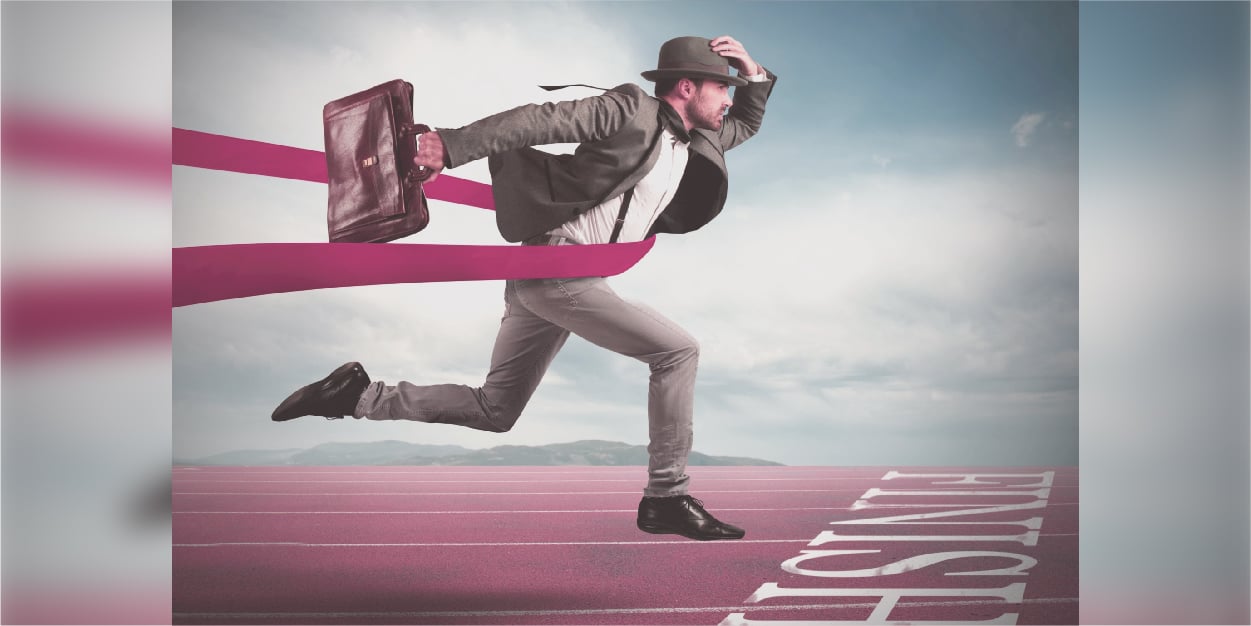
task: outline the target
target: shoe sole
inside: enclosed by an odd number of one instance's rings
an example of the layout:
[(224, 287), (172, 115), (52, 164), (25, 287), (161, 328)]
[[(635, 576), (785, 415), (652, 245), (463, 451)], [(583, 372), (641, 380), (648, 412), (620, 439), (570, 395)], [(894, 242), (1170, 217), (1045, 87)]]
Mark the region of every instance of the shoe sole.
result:
[(312, 414), (305, 409), (301, 409), (300, 405), (308, 400), (312, 393), (334, 379), (345, 374), (355, 367), (360, 367), (359, 362), (350, 362), (341, 366), (324, 378), (301, 388), (284, 399), (271, 415), (272, 421), (286, 421)]
[(638, 522), (637, 525), (640, 530), (652, 534), (674, 534), (701, 541), (724, 540), (734, 540), (741, 539), (746, 533), (735, 535), (723, 535), (713, 536), (701, 535), (696, 533), (686, 532), (671, 527), (658, 525), (648, 523)]

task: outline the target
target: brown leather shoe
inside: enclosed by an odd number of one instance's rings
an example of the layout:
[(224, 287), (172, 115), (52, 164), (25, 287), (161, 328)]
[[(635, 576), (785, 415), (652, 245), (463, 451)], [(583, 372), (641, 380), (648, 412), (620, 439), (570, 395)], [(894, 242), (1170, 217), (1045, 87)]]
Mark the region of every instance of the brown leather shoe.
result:
[(339, 367), (324, 379), (305, 386), (288, 396), (274, 411), (271, 417), (275, 421), (284, 421), (308, 415), (317, 415), (333, 419), (352, 415), (363, 391), (371, 383), (368, 375), (358, 362), (349, 362)]
[(652, 534), (678, 534), (695, 540), (725, 540), (742, 538), (746, 533), (743, 529), (719, 521), (703, 508), (702, 502), (688, 495), (667, 497), (644, 497), (639, 506), (637, 524), (639, 529)]

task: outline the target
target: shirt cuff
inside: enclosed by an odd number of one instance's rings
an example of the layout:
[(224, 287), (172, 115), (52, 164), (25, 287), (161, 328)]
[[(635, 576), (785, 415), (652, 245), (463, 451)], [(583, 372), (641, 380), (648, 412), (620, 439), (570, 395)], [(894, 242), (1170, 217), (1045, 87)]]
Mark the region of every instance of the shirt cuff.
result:
[(749, 82), (753, 82), (755, 83), (762, 82), (766, 82), (768, 78), (766, 73), (762, 72), (762, 73), (754, 75), (740, 76)]

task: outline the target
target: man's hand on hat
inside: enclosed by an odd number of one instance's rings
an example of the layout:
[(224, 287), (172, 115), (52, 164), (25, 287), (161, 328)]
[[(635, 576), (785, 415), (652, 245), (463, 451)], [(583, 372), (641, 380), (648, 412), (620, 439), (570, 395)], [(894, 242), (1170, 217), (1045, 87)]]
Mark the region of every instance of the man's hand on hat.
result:
[(429, 177), (425, 182), (433, 182), (445, 166), (447, 154), (444, 144), (436, 130), (418, 135), (418, 148), (417, 153), (413, 160), (414, 166), (427, 168), (431, 173)]
[(713, 51), (722, 56), (728, 58), (731, 65), (738, 71), (741, 76), (753, 76), (764, 72), (761, 66), (752, 59), (741, 43), (729, 36), (721, 36), (711, 40), (710, 45)]

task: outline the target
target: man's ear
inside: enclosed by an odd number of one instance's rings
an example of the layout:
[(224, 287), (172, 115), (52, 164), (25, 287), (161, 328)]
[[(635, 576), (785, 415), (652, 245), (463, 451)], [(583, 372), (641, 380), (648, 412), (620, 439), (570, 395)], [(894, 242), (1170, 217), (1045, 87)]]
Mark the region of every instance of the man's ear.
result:
[(677, 89), (678, 93), (685, 99), (690, 99), (696, 93), (697, 89), (693, 80), (689, 78), (680, 78), (678, 82)]

